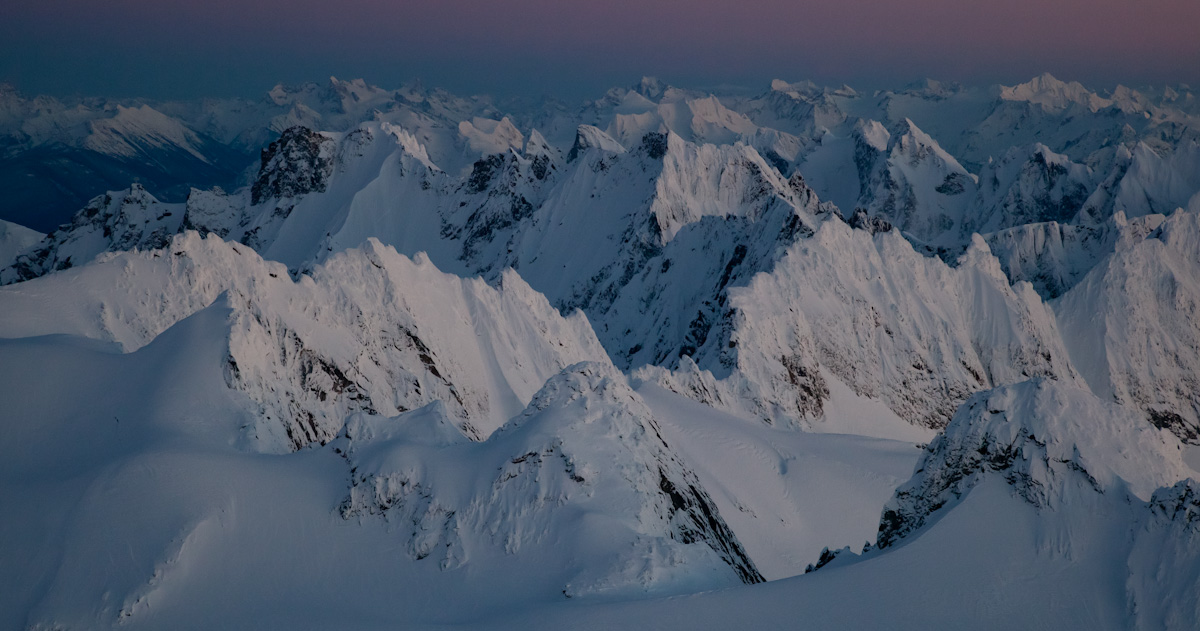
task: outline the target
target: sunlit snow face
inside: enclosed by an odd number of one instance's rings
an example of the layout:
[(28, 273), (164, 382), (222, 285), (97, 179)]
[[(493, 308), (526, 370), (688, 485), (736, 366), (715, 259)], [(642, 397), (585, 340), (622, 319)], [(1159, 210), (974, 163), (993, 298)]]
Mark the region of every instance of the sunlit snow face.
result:
[(180, 3), (122, 0), (106, 3), (65, 0), (53, 3), (33, 3), (0, 9), (0, 81), (13, 81), (27, 91), (143, 94), (256, 93), (278, 81), (320, 78), (327, 75), (366, 76), (377, 83), (393, 83), (419, 74), (451, 89), (586, 95), (646, 73), (699, 83), (769, 80), (773, 76), (847, 80), (915, 79), (926, 76), (985, 81), (1021, 79), (1045, 70), (1082, 79), (1130, 82), (1196, 80), (1200, 49), (1193, 27), (1200, 22), (1200, 4), (1187, 0), (1136, 3), (1114, 0), (959, 2), (951, 0), (845, 1), (613, 0), (601, 3), (525, 0), (497, 3), (457, 0), (427, 2), (367, 0), (333, 3), (322, 0)]

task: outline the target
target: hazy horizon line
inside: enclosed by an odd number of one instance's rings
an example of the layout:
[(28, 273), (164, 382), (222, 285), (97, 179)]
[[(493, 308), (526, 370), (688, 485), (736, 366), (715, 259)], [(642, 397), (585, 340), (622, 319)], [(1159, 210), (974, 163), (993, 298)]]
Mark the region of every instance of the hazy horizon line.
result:
[(27, 99), (49, 97), (65, 101), (96, 99), (156, 102), (183, 102), (208, 99), (264, 99), (275, 87), (298, 88), (309, 85), (325, 88), (335, 79), (345, 82), (363, 81), (366, 85), (388, 91), (394, 91), (416, 86), (429, 90), (443, 90), (455, 96), (470, 98), (492, 98), (501, 101), (538, 100), (578, 101), (584, 104), (600, 99), (613, 89), (635, 89), (643, 79), (657, 79), (669, 87), (721, 96), (753, 95), (768, 92), (773, 81), (780, 80), (790, 84), (811, 83), (820, 88), (836, 89), (850, 87), (860, 94), (887, 92), (897, 93), (918, 88), (927, 81), (967, 89), (987, 89), (1020, 85), (1047, 74), (1064, 83), (1076, 83), (1103, 97), (1121, 86), (1140, 91), (1173, 88), (1191, 89), (1191, 82), (1184, 80), (1173, 82), (1104, 80), (1065, 77), (1046, 70), (1019, 80), (987, 79), (970, 80), (941, 78), (937, 76), (891, 80), (858, 77), (847, 80), (779, 77), (738, 82), (726, 79), (715, 81), (684, 77), (671, 79), (652, 74), (629, 74), (627, 80), (608, 83), (606, 88), (560, 86), (554, 89), (499, 91), (466, 87), (471, 81), (439, 81), (415, 74), (398, 81), (395, 76), (382, 81), (367, 78), (369, 74), (328, 74), (314, 73), (308, 76), (261, 83), (257, 89), (244, 88), (220, 92), (196, 92), (192, 94), (172, 94), (168, 92), (116, 90), (106, 93), (102, 90), (38, 88), (30, 89), (22, 85), (22, 81), (11, 78), (0, 78), (0, 88), (6, 88)]

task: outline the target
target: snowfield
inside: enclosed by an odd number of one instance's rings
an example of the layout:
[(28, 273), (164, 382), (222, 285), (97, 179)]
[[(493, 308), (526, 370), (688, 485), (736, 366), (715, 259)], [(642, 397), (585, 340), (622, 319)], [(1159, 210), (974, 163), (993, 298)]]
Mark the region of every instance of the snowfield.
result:
[[(606, 629), (879, 628), (1196, 629), (1200, 614), (1200, 109), (1187, 86), (1099, 93), (1045, 74), (1021, 85), (978, 88), (932, 82), (874, 94), (776, 80), (761, 94), (707, 94), (646, 79), (573, 109), (558, 102), (504, 103), (411, 85), (388, 91), (357, 80), (274, 88), (260, 101), (66, 103), (0, 88), (1, 183), (56, 159), (60, 177), (88, 190), (70, 220), (45, 234), (0, 220), (0, 627), (18, 629)], [(101, 183), (67, 167), (83, 159), (123, 165)], [(49, 209), (62, 184), (40, 180), (19, 192)]]

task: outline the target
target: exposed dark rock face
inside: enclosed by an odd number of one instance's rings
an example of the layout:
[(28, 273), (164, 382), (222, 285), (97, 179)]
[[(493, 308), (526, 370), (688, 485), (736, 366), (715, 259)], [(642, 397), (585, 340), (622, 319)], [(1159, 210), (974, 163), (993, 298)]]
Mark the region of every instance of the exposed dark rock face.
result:
[(642, 140), (642, 146), (648, 157), (656, 160), (664, 157), (668, 149), (667, 138), (667, 134), (652, 132), (646, 134)]
[(1190, 422), (1178, 413), (1168, 410), (1159, 410), (1151, 409), (1147, 411), (1148, 419), (1154, 426), (1171, 432), (1183, 441), (1190, 444), (1200, 444), (1200, 433), (1194, 423)]
[(659, 469), (660, 488), (671, 500), (670, 519), (678, 521), (681, 540), (686, 544), (701, 542), (705, 543), (716, 552), (733, 568), (743, 583), (750, 584), (765, 582), (764, 578), (750, 559), (732, 531), (720, 516), (712, 499), (703, 489), (690, 471), (685, 472), (686, 486), (676, 486), (665, 471)]
[(493, 179), (503, 168), (505, 164), (504, 154), (493, 154), (475, 162), (466, 185), (467, 191), (471, 193), (482, 193), (488, 189)]
[(1154, 518), (1163, 522), (1172, 522), (1194, 537), (1200, 535), (1200, 482), (1191, 479), (1182, 481), (1171, 487), (1162, 488), (1154, 494), (1149, 504), (1149, 511)]
[(804, 357), (799, 354), (781, 357), (781, 362), (786, 370), (788, 382), (794, 389), (796, 393), (795, 408), (801, 415), (811, 418), (819, 417), (823, 413), (824, 401), (829, 399), (830, 393), (827, 383), (817, 368), (803, 365)]
[(891, 231), (894, 227), (891, 223), (882, 217), (876, 216), (869, 216), (866, 210), (862, 208), (857, 208), (848, 223), (854, 228), (868, 231), (872, 234)]
[(261, 163), (258, 175), (251, 189), (252, 205), (258, 205), (269, 199), (294, 197), (313, 192), (324, 192), (333, 166), (331, 156), (322, 148), (332, 140), (321, 134), (300, 126), (286, 129), (280, 137), (261, 152)]
[(970, 181), (969, 177), (962, 173), (951, 173), (946, 176), (944, 180), (934, 191), (944, 195), (958, 195), (964, 193)]
[(0, 285), (18, 282), (87, 263), (97, 253), (77, 243), (101, 238), (108, 243), (108, 250), (155, 249), (165, 247), (179, 228), (181, 217), (162, 204), (139, 184), (134, 183), (126, 191), (112, 192), (94, 198), (66, 224), (50, 234), (33, 250), (17, 257), (11, 266), (0, 271)]

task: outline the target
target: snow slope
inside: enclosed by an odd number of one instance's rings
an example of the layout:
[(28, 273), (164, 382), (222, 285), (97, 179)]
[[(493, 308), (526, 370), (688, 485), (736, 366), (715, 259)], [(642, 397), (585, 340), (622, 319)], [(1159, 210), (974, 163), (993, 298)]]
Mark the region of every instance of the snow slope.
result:
[[(812, 433), (765, 425), (754, 419), (733, 416), (651, 384), (642, 383), (636, 390), (653, 412), (666, 442), (695, 467), (697, 476), (759, 570), (769, 581), (799, 575), (819, 558), (822, 550), (849, 547), (856, 551), (875, 538), (879, 513), (898, 485), (907, 480), (921, 451), (915, 445), (926, 442), (934, 433), (918, 430), (895, 418), (895, 426), (909, 431), (892, 439), (871, 438), (847, 433)], [(847, 406), (831, 411), (829, 424), (862, 420), (866, 426), (883, 426), (887, 408), (855, 410)]]
[(716, 330), (721, 332), (696, 354), (698, 368), (712, 371), (708, 378), (685, 365), (684, 376), (661, 373), (644, 375), (682, 393), (694, 393), (700, 400), (743, 411), (772, 422), (811, 423), (822, 418), (824, 405), (831, 398), (830, 377), (850, 387), (856, 395), (881, 401), (909, 423), (935, 428), (943, 426), (959, 404), (975, 391), (1043, 375), (1070, 381), (1079, 379), (1059, 336), (1055, 317), (1028, 284), (1011, 287), (985, 243), (978, 239), (954, 268), (918, 253), (894, 230), (873, 235), (831, 218), (820, 225), (813, 237), (795, 242), (771, 271), (755, 275), (746, 286), (730, 290), (728, 309)]

